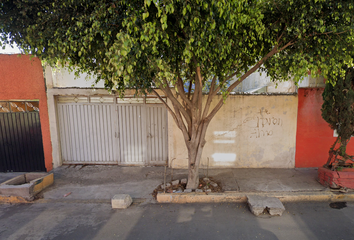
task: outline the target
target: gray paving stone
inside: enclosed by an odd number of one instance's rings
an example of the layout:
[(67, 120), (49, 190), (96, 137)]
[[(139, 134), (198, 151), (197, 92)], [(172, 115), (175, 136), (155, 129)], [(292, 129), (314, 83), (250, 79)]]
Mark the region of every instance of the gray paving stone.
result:
[(285, 210), (285, 208), (279, 199), (274, 197), (256, 196), (247, 196), (248, 200), (248, 204), (251, 212), (255, 215), (258, 216), (262, 214), (265, 210), (268, 210), (269, 214), (273, 216), (281, 216), (282, 214)]

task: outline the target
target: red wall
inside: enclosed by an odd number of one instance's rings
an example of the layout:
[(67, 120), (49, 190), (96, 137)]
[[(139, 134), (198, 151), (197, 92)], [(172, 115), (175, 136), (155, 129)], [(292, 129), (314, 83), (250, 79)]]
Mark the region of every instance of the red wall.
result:
[(34, 57), (31, 59), (26, 55), (10, 55), (0, 54), (0, 100), (31, 100), (38, 99), (39, 101), (40, 117), (44, 150), (45, 164), (47, 171), (52, 170), (52, 149), (50, 137), (50, 133), (48, 111), (44, 77), (43, 76), (43, 71), (40, 60)]
[[(314, 167), (320, 167), (324, 165), (328, 158), (328, 153), (336, 138), (333, 135), (333, 131), (329, 126), (329, 125), (321, 116), (321, 108), (323, 103), (322, 96), (324, 88), (300, 88), (298, 91), (298, 116), (297, 125), (296, 146), (295, 165), (297, 168)], [(347, 150), (348, 154), (354, 154), (354, 140), (352, 139), (349, 143)]]

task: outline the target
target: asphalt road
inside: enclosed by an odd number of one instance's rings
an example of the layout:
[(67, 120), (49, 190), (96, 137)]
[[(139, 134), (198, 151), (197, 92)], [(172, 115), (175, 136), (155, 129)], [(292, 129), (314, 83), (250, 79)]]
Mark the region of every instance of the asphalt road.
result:
[(346, 208), (338, 209), (332, 209), (327, 202), (313, 202), (311, 203), (284, 203), (286, 210), (282, 217), (271, 217), (267, 215), (256, 217), (250, 213), (246, 205), (242, 203), (204, 204), (135, 204), (125, 210), (115, 210), (108, 204), (76, 203), (45, 203), (10, 205), (0, 205), (0, 239), (63, 239), (67, 240), (74, 239), (95, 239), (99, 240), (108, 239), (233, 239), (285, 239), (289, 240), (320, 239), (354, 239), (354, 203), (348, 203)]

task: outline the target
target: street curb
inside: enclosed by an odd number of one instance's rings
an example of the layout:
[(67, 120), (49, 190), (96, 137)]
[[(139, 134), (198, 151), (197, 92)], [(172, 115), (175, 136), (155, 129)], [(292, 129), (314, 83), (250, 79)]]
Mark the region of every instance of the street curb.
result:
[(354, 193), (344, 193), (322, 192), (307, 192), (301, 191), (303, 192), (236, 192), (214, 193), (157, 193), (157, 202), (162, 203), (207, 203), (232, 202), (247, 202), (247, 196), (261, 196), (274, 197), (278, 198), (281, 202), (290, 202), (313, 201), (354, 201)]
[[(111, 204), (111, 199), (42, 199), (44, 198), (31, 201), (29, 201), (21, 197), (13, 196), (4, 196), (0, 195), (0, 204), (19, 204), (23, 203), (28, 204), (34, 204), (39, 203), (43, 204), (50, 203), (56, 203), (75, 204), (79, 204), (77, 203), (84, 204)], [(148, 200), (146, 199), (148, 198), (133, 198), (133, 202), (132, 205), (137, 205), (143, 203)]]
[[(301, 191), (303, 192), (235, 192), (213, 193), (161, 193), (157, 193), (157, 203), (177, 203), (181, 204), (188, 203), (210, 203), (233, 202), (247, 202), (247, 196), (259, 196), (276, 197), (282, 202), (328, 201), (354, 201), (354, 192), (346, 193), (339, 193), (327, 191), (325, 192), (307, 192)], [(38, 199), (33, 201), (29, 201), (21, 197), (15, 196), (4, 196), (0, 195), (0, 204), (26, 204), (43, 203), (41, 204), (50, 203), (56, 203), (75, 204), (79, 203), (88, 204), (111, 204), (111, 199)], [(133, 198), (133, 205), (137, 205), (146, 202), (148, 198)]]

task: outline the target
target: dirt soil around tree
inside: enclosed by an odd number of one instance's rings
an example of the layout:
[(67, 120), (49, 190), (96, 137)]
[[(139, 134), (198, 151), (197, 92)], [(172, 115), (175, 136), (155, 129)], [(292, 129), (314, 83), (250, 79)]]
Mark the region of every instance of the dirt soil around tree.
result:
[(167, 182), (166, 185), (165, 189), (163, 188), (163, 183), (156, 188), (153, 192), (152, 194), (155, 199), (158, 193), (182, 193), (197, 192), (201, 193), (203, 192), (207, 194), (210, 193), (223, 192), (222, 185), (211, 177), (205, 177), (199, 179), (199, 183), (198, 188), (193, 190), (191, 189), (186, 189), (186, 185), (187, 185), (186, 179), (181, 179), (175, 180), (171, 182)]

